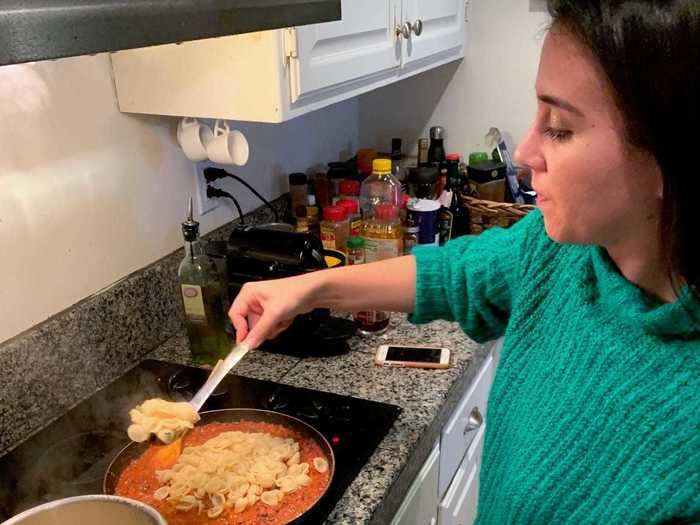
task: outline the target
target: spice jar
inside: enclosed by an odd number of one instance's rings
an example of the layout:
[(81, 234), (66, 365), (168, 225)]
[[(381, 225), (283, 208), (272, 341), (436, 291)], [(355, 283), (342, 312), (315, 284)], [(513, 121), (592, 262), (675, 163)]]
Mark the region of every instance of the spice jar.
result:
[(412, 214), (408, 214), (404, 223), (403, 250), (404, 255), (409, 255), (414, 246), (419, 243), (418, 242), (419, 227), (416, 221), (414, 216)]
[(347, 248), (348, 252), (347, 259), (347, 265), (353, 265), (362, 264), (365, 262), (364, 247), (364, 241), (361, 237), (357, 236), (350, 236), (347, 241)]
[(360, 235), (362, 223), (359, 208), (359, 200), (341, 199), (335, 205), (343, 207), (346, 211), (349, 224), (349, 229), (350, 235)]
[(344, 199), (357, 200), (359, 204), (360, 189), (361, 185), (359, 181), (355, 180), (344, 180), (339, 183), (340, 192), (339, 199)]
[(320, 235), (320, 230), (319, 209), (316, 205), (316, 200), (314, 194), (309, 194), (307, 199), (307, 203), (306, 212), (307, 212), (306, 219), (308, 224), (308, 228), (310, 232), (316, 235)]
[(308, 181), (307, 176), (303, 173), (291, 173), (289, 176), (289, 182), (292, 212), (294, 217), (306, 217), (306, 210), (308, 190)]
[(321, 239), (324, 248), (328, 250), (336, 250), (345, 253), (347, 249), (346, 244), (349, 233), (349, 225), (346, 210), (340, 206), (329, 206), (323, 209), (323, 220), (320, 227)]

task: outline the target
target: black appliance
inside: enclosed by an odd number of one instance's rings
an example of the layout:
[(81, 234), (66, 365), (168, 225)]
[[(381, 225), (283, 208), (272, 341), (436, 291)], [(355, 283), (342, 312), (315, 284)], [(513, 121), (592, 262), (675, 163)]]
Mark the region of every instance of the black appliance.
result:
[(144, 0), (136, 1), (110, 0), (1, 0), (0, 5), (0, 65), (10, 64), (81, 55), (202, 39), (277, 28), (290, 27), (341, 19), (341, 0), (202, 0)]
[[(207, 378), (207, 370), (148, 359), (83, 402), (0, 459), (0, 522), (33, 506), (64, 497), (102, 493), (102, 481), (109, 463), (129, 441), (126, 432), (129, 409), (148, 398), (161, 397), (177, 400), (189, 399)], [(244, 407), (269, 409), (294, 416), (312, 425), (326, 437), (333, 448), (336, 460), (336, 473), (329, 489), (317, 506), (300, 523), (322, 523), (392, 426), (401, 409), (392, 405), (284, 385), (229, 374), (204, 406), (204, 410)]]
[[(233, 301), (243, 285), (247, 282), (274, 279), (298, 275), (327, 268), (326, 258), (327, 252), (318, 238), (312, 234), (287, 231), (265, 225), (239, 227), (234, 230), (227, 241), (210, 241), (207, 245), (207, 252), (214, 257), (224, 258), (229, 301)], [(316, 309), (311, 312), (297, 316), (291, 326), (274, 339), (263, 344), (260, 349), (302, 357), (340, 354), (349, 350), (345, 341), (356, 332), (357, 325), (354, 321), (332, 317), (328, 309)]]

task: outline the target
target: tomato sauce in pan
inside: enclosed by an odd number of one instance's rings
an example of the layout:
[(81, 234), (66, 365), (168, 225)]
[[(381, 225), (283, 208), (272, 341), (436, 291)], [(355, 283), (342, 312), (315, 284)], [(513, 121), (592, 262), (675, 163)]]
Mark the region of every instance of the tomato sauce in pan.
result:
[(309, 464), (310, 484), (284, 496), (278, 505), (271, 507), (260, 501), (239, 513), (235, 513), (233, 509), (225, 509), (223, 513), (215, 518), (209, 518), (204, 510), (201, 514), (195, 509), (186, 512), (175, 509), (174, 505), (166, 500), (160, 501), (154, 498), (153, 494), (161, 486), (155, 475), (155, 471), (171, 468), (178, 456), (171, 454), (162, 454), (163, 446), (153, 445), (149, 446), (142, 456), (131, 462), (118, 478), (115, 494), (139, 500), (157, 509), (171, 525), (240, 525), (244, 524), (281, 525), (288, 523), (302, 514), (312, 506), (324, 492), (329, 482), (330, 468), (325, 473), (319, 473), (313, 466), (313, 457), (321, 457), (329, 461), (316, 442), (280, 425), (258, 422), (240, 421), (225, 423), (212, 423), (196, 427), (187, 433), (183, 440), (182, 447), (200, 445), (219, 434), (227, 431), (262, 432), (285, 438), (292, 438), (300, 444), (300, 462)]

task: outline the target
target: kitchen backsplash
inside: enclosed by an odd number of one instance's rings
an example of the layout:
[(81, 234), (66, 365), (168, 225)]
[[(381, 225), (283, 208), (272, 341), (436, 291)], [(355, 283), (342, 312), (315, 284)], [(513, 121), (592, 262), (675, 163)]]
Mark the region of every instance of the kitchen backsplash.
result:
[[(178, 291), (177, 268), (185, 252), (180, 249), (132, 274), (40, 324), (0, 345), (0, 456), (55, 419), (82, 400), (124, 373), (155, 347), (182, 330), (181, 308)], [(273, 216), (269, 209), (263, 206), (246, 215), (246, 222), (257, 224), (273, 221)], [(204, 239), (226, 239), (240, 220), (236, 219), (206, 235)], [(271, 203), (284, 216), (289, 205), (286, 194)]]

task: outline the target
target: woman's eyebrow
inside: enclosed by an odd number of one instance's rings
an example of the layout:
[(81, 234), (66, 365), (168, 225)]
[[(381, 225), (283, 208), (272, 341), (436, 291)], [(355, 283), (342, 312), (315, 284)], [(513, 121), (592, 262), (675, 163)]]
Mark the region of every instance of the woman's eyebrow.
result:
[(538, 95), (538, 100), (549, 105), (557, 107), (575, 114), (579, 116), (584, 116), (582, 111), (570, 103), (560, 98), (554, 96), (548, 95)]

